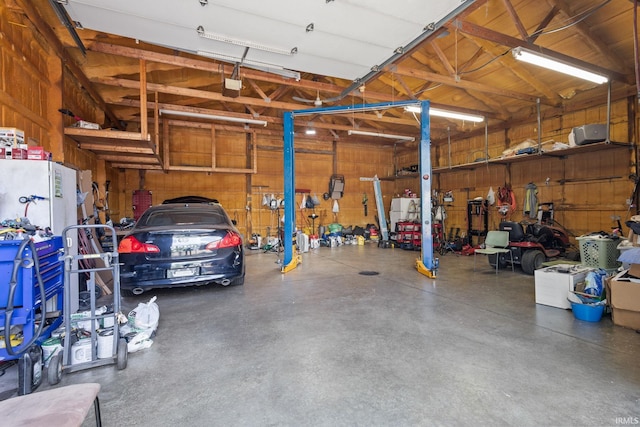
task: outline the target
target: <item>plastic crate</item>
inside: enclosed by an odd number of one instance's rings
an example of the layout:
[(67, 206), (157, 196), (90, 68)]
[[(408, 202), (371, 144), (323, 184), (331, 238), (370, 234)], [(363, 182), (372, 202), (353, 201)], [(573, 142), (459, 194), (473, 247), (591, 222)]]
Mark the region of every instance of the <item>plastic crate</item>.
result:
[(589, 236), (576, 237), (580, 244), (580, 248), (581, 264), (586, 266), (607, 269), (616, 269), (622, 264), (617, 261), (620, 254), (618, 247), (619, 239), (602, 238)]

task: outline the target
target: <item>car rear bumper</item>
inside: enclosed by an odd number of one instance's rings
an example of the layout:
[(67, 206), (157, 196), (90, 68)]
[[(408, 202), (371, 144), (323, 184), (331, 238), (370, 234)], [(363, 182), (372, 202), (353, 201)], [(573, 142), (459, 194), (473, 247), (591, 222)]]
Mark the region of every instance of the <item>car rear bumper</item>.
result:
[(244, 257), (242, 252), (233, 251), (222, 258), (196, 261), (152, 262), (143, 259), (131, 260), (125, 260), (120, 271), (120, 287), (125, 290), (179, 287), (217, 283), (225, 285), (234, 280), (244, 276)]

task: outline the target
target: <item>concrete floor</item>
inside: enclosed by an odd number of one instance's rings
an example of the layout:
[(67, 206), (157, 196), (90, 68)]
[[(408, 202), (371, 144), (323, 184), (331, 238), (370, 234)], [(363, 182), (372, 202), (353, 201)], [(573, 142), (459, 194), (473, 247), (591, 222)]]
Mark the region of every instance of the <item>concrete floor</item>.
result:
[[(159, 331), (152, 347), (129, 355), (128, 367), (120, 372), (113, 365), (63, 375), (61, 385), (99, 381), (103, 421), (106, 426), (206, 426), (481, 425), (556, 426), (637, 424), (640, 416), (640, 333), (612, 325), (609, 315), (597, 324), (575, 320), (570, 311), (535, 304), (533, 276), (503, 271), (496, 275), (483, 256), (473, 271), (473, 258), (448, 254), (440, 258), (439, 278), (433, 280), (418, 274), (413, 265), (419, 253), (368, 245), (324, 248), (303, 255), (303, 264), (285, 276), (279, 272), (276, 254), (248, 251), (246, 285), (226, 288), (219, 286), (165, 290), (122, 299), (126, 311), (156, 294), (161, 313)], [(364, 270), (381, 273), (372, 277), (358, 274)], [(83, 425), (93, 425), (90, 417)]]

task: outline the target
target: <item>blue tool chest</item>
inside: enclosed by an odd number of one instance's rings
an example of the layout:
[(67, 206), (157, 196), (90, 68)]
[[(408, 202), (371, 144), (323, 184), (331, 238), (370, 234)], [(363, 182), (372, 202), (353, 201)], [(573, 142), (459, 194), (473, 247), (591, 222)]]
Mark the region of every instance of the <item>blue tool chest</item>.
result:
[[(22, 260), (18, 269), (16, 287), (13, 300), (13, 312), (9, 327), (13, 334), (17, 332), (19, 344), (13, 344), (14, 350), (24, 351), (22, 344), (31, 340), (37, 330), (38, 322), (42, 321), (41, 317), (43, 304), (47, 313), (44, 328), (36, 342), (40, 344), (50, 336), (52, 331), (62, 324), (64, 285), (63, 281), (64, 263), (62, 257), (63, 246), (61, 236), (55, 236), (48, 240), (36, 243), (35, 247), (45, 291), (45, 300), (42, 301), (31, 249), (28, 245), (20, 256)], [(5, 348), (4, 339), (6, 319), (6, 312), (9, 307), (10, 284), (16, 258), (22, 240), (0, 240), (0, 329), (4, 330), (0, 336), (0, 361), (6, 360), (17, 359), (19, 355), (14, 356), (9, 354)]]

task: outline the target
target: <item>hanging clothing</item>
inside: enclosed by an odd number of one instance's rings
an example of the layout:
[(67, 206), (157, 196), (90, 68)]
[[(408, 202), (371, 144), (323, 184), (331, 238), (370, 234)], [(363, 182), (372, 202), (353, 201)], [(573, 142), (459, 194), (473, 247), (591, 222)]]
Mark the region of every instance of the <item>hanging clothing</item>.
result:
[(525, 197), (523, 205), (523, 215), (527, 215), (531, 218), (536, 218), (538, 209), (537, 186), (533, 183), (529, 183), (525, 188)]
[(505, 184), (505, 187), (499, 187), (497, 192), (498, 200), (500, 203), (497, 207), (502, 216), (505, 217), (509, 214), (515, 212), (517, 205), (515, 195), (509, 184)]

